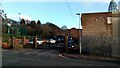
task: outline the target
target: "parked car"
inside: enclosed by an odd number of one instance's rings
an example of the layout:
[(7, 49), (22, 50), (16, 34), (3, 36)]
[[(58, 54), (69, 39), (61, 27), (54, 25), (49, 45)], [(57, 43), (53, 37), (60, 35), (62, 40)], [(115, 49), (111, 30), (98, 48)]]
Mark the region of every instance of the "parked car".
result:
[(48, 41), (52, 44), (55, 44), (56, 42), (56, 40), (52, 39), (51, 39)]
[(72, 37), (68, 37), (68, 47), (69, 49), (73, 49), (77, 48), (77, 44), (75, 39)]
[(63, 36), (54, 36), (54, 38), (56, 41), (56, 43), (64, 43), (64, 41), (65, 37)]
[(47, 38), (47, 43), (50, 44), (55, 44), (56, 42), (56, 41), (53, 36), (51, 36)]
[[(41, 38), (37, 38), (37, 45), (42, 45), (43, 44), (43, 40)], [(34, 38), (30, 38), (29, 42), (28, 43), (29, 45), (33, 45), (34, 43)]]
[[(65, 37), (63, 36), (54, 36), (54, 39), (50, 41), (56, 43), (57, 44), (56, 47), (64, 47), (65, 39)], [(77, 39), (73, 37), (68, 37), (68, 48), (71, 49), (77, 49), (78, 48), (77, 43), (78, 45), (78, 39)]]

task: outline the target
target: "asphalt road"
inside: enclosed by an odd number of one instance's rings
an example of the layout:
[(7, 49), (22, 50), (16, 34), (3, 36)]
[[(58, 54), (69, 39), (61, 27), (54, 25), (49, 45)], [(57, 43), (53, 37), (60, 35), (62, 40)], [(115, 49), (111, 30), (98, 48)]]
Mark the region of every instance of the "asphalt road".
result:
[(109, 62), (95, 61), (89, 61), (81, 59), (77, 59), (65, 57), (60, 57), (58, 51), (59, 50), (53, 49), (25, 49), (21, 50), (2, 50), (2, 65), (5, 66), (118, 66), (119, 64)]

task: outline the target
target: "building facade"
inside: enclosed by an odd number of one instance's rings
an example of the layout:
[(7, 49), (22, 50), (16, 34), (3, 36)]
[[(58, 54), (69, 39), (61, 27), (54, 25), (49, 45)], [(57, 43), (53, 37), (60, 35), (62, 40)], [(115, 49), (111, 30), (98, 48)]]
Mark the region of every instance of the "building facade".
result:
[(83, 13), (82, 16), (82, 20), (81, 18), (82, 24), (82, 34), (85, 35), (89, 35), (98, 36), (102, 35), (107, 36), (112, 36), (112, 21), (111, 23), (112, 18), (110, 17), (112, 17), (112, 13), (110, 12), (102, 12), (98, 13)]
[(82, 24), (82, 49), (84, 50), (92, 53), (105, 55), (109, 56), (120, 57), (120, 32), (119, 28), (120, 24), (120, 12), (100, 12), (96, 13), (84, 13), (80, 16), (82, 16), (81, 20)]
[(112, 12), (99, 12), (95, 13), (82, 13), (81, 17), (82, 27), (82, 41), (81, 45), (82, 45), (81, 47), (83, 48), (81, 48), (83, 52), (85, 52), (95, 54), (101, 55), (112, 56), (112, 48), (111, 50), (112, 42), (111, 44), (112, 40), (112, 21), (111, 23), (112, 19)]
[(120, 0), (118, 3), (118, 8), (120, 12)]
[(108, 12), (115, 12), (119, 11), (118, 6), (114, 0), (111, 0), (111, 1), (108, 8)]
[(79, 38), (82, 34), (82, 30), (81, 28), (79, 32), (79, 29), (74, 28), (70, 28), (72, 29), (69, 29), (69, 35), (70, 37)]

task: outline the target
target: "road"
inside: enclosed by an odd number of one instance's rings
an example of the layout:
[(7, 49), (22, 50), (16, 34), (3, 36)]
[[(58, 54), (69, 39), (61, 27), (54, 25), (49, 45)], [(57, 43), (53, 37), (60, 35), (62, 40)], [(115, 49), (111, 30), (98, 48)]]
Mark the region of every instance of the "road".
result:
[(94, 61), (89, 61), (81, 59), (77, 59), (65, 57), (61, 57), (57, 55), (59, 55), (58, 50), (54, 49), (25, 49), (21, 50), (2, 50), (2, 65), (5, 66), (118, 66), (119, 64), (114, 63), (110, 62)]

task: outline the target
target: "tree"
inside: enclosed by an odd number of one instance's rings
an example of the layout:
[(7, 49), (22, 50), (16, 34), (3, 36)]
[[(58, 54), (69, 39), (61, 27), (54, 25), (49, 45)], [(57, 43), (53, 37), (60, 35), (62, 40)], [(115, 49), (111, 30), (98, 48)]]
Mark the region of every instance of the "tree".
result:
[(20, 25), (25, 25), (25, 20), (23, 18), (20, 22)]
[(37, 22), (37, 24), (35, 21), (31, 21), (31, 23), (29, 24), (27, 24), (28, 30), (29, 35), (35, 36), (36, 35), (40, 35), (41, 33), (40, 29), (41, 27), (41, 23), (39, 19)]
[(23, 18), (20, 22), (20, 34), (23, 35), (27, 35), (27, 29), (25, 24), (25, 20)]
[(39, 19), (37, 22), (37, 24), (41, 26), (41, 23)]
[(61, 35), (63, 32), (63, 30), (56, 25), (52, 23), (48, 22), (45, 24), (47, 25), (51, 28), (51, 32), (50, 30), (51, 35)]
[(30, 27), (34, 29), (35, 28), (36, 22), (35, 21), (31, 21)]
[(36, 26), (37, 33), (38, 35), (42, 33), (40, 33), (41, 31), (40, 32), (41, 24), (40, 19), (39, 21), (38, 19)]

